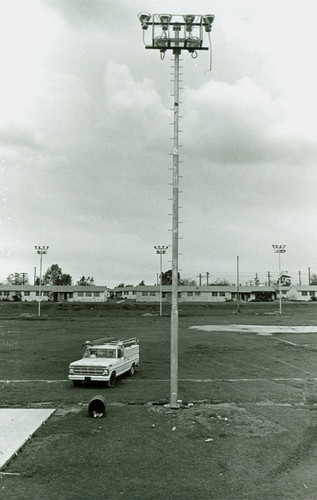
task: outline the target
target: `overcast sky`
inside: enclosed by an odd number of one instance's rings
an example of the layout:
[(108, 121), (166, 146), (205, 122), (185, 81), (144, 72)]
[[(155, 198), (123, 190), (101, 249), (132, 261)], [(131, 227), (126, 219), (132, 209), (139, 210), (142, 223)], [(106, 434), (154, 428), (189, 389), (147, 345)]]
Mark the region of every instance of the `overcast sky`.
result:
[[(34, 268), (40, 265), (33, 245), (49, 245), (48, 253), (43, 259), (43, 271), (56, 262), (76, 282), (82, 275), (95, 277), (95, 283), (110, 286), (119, 284), (156, 283), (160, 262), (153, 245), (171, 245), (171, 182), (173, 117), (171, 53), (162, 62), (158, 51), (144, 50), (138, 12), (182, 14), (215, 14), (212, 33), (213, 67), (209, 72), (209, 51), (200, 51), (196, 60), (187, 53), (182, 53), (181, 142), (180, 251), (179, 265), (181, 277), (192, 278), (210, 273), (209, 282), (223, 277), (235, 282), (236, 256), (240, 257), (240, 276), (243, 284), (257, 273), (262, 282), (278, 273), (278, 259), (271, 244), (285, 244), (287, 252), (282, 256), (282, 268), (291, 272), (296, 283), (301, 270), (303, 283), (307, 283), (308, 267), (317, 274), (317, 140), (316, 1), (268, 0), (160, 1), (132, 0), (0, 0), (0, 34), (1, 68), (0, 91), (1, 225), (0, 281), (10, 273), (27, 272), (32, 284)], [(163, 261), (163, 271), (171, 268), (171, 246)]]

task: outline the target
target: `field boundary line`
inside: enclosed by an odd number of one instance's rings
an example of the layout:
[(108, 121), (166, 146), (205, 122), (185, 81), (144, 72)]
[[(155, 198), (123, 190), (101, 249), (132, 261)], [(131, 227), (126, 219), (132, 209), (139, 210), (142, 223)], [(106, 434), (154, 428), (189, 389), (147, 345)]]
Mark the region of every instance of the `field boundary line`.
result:
[[(229, 378), (225, 379), (215, 378), (199, 379), (183, 378), (177, 379), (181, 382), (203, 383), (226, 382), (268, 382), (272, 381), (291, 382), (317, 381), (317, 377), (306, 377), (288, 377), (247, 378)], [(19, 383), (60, 383), (71, 382), (67, 379), (49, 380), (40, 379), (4, 379), (0, 380), (0, 384)], [(134, 378), (133, 383), (147, 382), (170, 382), (170, 379), (142, 379)], [(130, 380), (129, 383), (132, 383)]]

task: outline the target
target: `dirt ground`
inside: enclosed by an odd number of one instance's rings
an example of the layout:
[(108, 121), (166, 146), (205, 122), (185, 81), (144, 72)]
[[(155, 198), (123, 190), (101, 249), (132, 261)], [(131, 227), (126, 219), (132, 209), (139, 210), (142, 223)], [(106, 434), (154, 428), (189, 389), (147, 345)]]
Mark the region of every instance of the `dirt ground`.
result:
[[(317, 500), (317, 425), (317, 384), (316, 369), (317, 333), (291, 333), (265, 336), (250, 332), (208, 332), (189, 329), (194, 325), (257, 325), (317, 325), (317, 304), (283, 304), (283, 316), (276, 315), (277, 304), (247, 304), (237, 316), (234, 304), (212, 305), (180, 305), (179, 332), (179, 397), (182, 402), (179, 410), (168, 408), (170, 385), (170, 320), (167, 307), (163, 317), (158, 317), (158, 305), (139, 306), (135, 304), (43, 305), (41, 321), (33, 315), (34, 304), (0, 304), (0, 384), (2, 408), (56, 408), (55, 412), (18, 454), (0, 473), (0, 499), (62, 500), (113, 500), (128, 496), (132, 500), (190, 499)], [(75, 389), (67, 379), (68, 363), (81, 357), (83, 341), (104, 336), (136, 337), (140, 339), (141, 362), (135, 377), (122, 377), (113, 390), (96, 383)], [(97, 394), (102, 394), (106, 400), (107, 414), (101, 419), (88, 418), (88, 402)]]

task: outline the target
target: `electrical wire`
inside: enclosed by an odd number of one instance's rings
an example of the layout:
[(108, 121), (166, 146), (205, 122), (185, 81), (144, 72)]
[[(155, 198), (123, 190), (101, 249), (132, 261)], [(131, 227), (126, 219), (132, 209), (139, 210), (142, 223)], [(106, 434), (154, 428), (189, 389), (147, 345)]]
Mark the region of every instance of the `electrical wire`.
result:
[(212, 48), (211, 41), (210, 32), (208, 32), (209, 47), (210, 53), (209, 51), (210, 55), (210, 63), (209, 70), (207, 71), (211, 71), (212, 69)]

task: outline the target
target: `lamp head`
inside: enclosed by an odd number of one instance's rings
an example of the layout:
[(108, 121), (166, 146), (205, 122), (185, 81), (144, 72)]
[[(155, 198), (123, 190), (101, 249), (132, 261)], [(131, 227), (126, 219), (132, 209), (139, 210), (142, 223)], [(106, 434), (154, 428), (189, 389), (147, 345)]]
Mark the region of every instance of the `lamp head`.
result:
[(138, 17), (140, 21), (142, 29), (144, 30), (148, 29), (148, 24), (146, 24), (150, 21), (151, 17), (151, 14), (142, 12), (138, 14)]
[(172, 18), (172, 15), (168, 14), (163, 14), (159, 16), (160, 21), (162, 25), (163, 30), (168, 30), (168, 28)]
[(192, 30), (192, 26), (195, 20), (195, 15), (184, 15), (183, 18), (186, 26), (186, 30), (190, 32)]
[(211, 26), (214, 20), (214, 15), (209, 14), (204, 16), (203, 17), (203, 23), (205, 27), (205, 31), (208, 32), (212, 31), (211, 30)]

